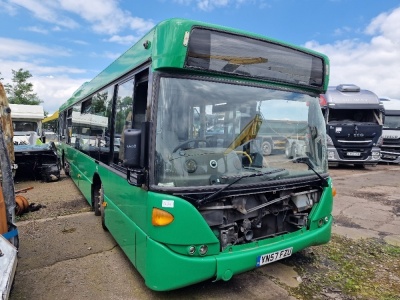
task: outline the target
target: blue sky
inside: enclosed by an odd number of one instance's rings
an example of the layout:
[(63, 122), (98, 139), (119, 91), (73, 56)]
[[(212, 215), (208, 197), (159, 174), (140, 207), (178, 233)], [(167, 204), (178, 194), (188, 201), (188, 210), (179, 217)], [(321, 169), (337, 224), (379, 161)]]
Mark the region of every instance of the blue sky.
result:
[(3, 83), (11, 83), (12, 71), (21, 68), (30, 71), (33, 76), (29, 79), (34, 85), (34, 90), (43, 101), (44, 109), (50, 113), (56, 111), (82, 83), (94, 77), (157, 23), (168, 18), (177, 17), (188, 18), (241, 29), (313, 49), (328, 55), (331, 61), (331, 85), (346, 83), (356, 84), (365, 89), (370, 89), (378, 95), (400, 99), (400, 2), (392, 0), (189, 0), (43, 0), (0, 0), (0, 70)]

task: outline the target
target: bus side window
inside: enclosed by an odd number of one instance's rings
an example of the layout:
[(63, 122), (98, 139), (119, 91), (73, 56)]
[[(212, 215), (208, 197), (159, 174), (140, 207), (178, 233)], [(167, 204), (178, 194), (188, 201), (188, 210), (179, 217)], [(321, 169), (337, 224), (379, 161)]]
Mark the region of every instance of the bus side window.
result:
[(70, 136), (70, 140), (71, 146), (78, 149), (80, 148), (83, 141), (81, 141), (82, 130), (86, 133), (86, 129), (83, 130), (84, 123), (81, 117), (81, 103), (77, 103), (79, 104), (74, 105), (71, 112), (71, 123)]
[(133, 128), (137, 129), (141, 129), (141, 126), (143, 122), (145, 122), (146, 109), (147, 103), (147, 89), (148, 91), (147, 85), (147, 81), (138, 84), (135, 91), (134, 100), (134, 117)]
[(133, 80), (130, 80), (118, 86), (118, 92), (116, 100), (116, 108), (115, 129), (114, 136), (118, 136), (121, 137), (119, 142), (120, 142), (119, 152), (114, 152), (114, 163), (117, 164), (122, 165), (123, 158), (124, 152), (124, 146), (123, 133), (125, 129), (132, 128), (132, 122), (133, 94)]

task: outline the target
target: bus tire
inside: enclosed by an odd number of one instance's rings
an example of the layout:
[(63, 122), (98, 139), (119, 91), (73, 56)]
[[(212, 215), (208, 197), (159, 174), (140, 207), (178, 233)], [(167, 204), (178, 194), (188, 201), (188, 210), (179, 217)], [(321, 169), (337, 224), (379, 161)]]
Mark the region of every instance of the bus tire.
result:
[(93, 208), (95, 216), (101, 216), (101, 212), (100, 207), (101, 203), (102, 191), (102, 184), (101, 186), (97, 193), (94, 194), (93, 204)]
[(108, 230), (105, 223), (105, 208), (103, 204), (104, 202), (104, 191), (102, 183), (100, 188), (99, 195), (99, 204), (101, 220), (101, 223), (103, 230), (108, 231)]
[(270, 155), (272, 152), (272, 146), (271, 142), (266, 140), (267, 141), (264, 141), (261, 145), (263, 153), (263, 155)]

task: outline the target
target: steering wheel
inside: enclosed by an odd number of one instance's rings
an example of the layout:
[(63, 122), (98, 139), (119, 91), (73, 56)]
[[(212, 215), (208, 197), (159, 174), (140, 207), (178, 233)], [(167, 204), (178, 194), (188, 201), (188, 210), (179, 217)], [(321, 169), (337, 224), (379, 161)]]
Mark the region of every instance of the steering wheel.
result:
[[(180, 149), (184, 150), (194, 148), (199, 148), (199, 144), (200, 142), (204, 142), (206, 145), (206, 147), (208, 147), (208, 143), (207, 140), (203, 139), (191, 139), (182, 143), (173, 149), (172, 153), (174, 153)], [(193, 146), (189, 147), (190, 142), (191, 143), (193, 143)]]

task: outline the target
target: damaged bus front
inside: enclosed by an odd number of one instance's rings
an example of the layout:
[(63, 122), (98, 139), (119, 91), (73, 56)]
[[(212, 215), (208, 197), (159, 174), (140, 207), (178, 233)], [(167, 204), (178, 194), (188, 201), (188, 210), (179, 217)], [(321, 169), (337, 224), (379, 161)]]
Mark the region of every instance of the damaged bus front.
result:
[[(327, 243), (331, 236), (333, 195), (332, 182), (328, 172), (326, 130), (318, 96), (327, 90), (330, 62), (324, 55), (242, 31), (185, 19), (172, 19), (162, 22), (89, 83), (83, 86), (60, 108), (59, 131), (62, 135), (62, 156), (69, 174), (97, 215), (101, 216), (102, 224), (114, 238), (141, 275), (149, 288), (160, 291), (171, 290), (210, 279), (229, 280), (235, 275), (289, 256), (307, 247)], [(276, 120), (299, 124), (283, 134), (302, 141), (304, 148), (293, 157), (287, 157), (284, 152), (266, 155), (263, 129)], [(97, 127), (94, 115), (104, 120), (102, 128)], [(83, 124), (84, 117), (93, 121), (88, 125)]]

